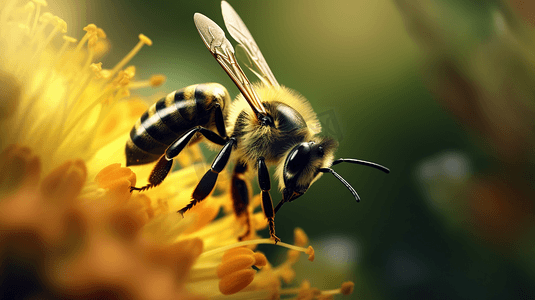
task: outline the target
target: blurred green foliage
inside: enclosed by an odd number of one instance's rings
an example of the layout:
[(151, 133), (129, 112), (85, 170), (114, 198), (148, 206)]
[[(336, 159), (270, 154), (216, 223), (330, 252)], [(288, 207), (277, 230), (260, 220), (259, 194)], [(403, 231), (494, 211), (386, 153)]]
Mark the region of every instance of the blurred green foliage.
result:
[[(349, 192), (334, 178), (325, 175), (299, 200), (285, 206), (277, 216), (277, 234), (284, 240), (291, 240), (294, 226), (303, 227), (316, 247), (317, 262), (302, 265), (297, 271), (299, 278), (309, 278), (315, 287), (332, 288), (342, 280), (355, 280), (355, 295), (360, 299), (526, 299), (535, 297), (533, 187), (533, 46), (533, 27), (527, 27), (507, 3), (496, 1), (381, 0), (377, 1), (278, 1), (230, 1), (246, 23), (279, 82), (302, 93), (312, 104), (328, 131), (341, 141), (336, 157), (355, 157), (387, 165), (393, 171), (388, 176), (373, 169), (351, 165), (340, 165), (335, 168), (361, 194), (362, 202), (357, 204)], [(70, 34), (79, 38), (86, 23), (94, 23), (105, 30), (112, 45), (111, 53), (103, 61), (108, 68), (136, 43), (139, 32), (153, 39), (154, 46), (145, 48), (133, 61), (140, 79), (155, 73), (166, 74), (166, 85), (145, 94), (166, 93), (194, 83), (220, 81), (235, 96), (238, 91), (205, 48), (193, 24), (193, 13), (200, 12), (222, 25), (219, 1), (78, 1), (76, 8), (66, 0), (49, 4), (51, 11), (67, 16)], [(272, 192), (275, 200), (280, 199), (278, 192)]]

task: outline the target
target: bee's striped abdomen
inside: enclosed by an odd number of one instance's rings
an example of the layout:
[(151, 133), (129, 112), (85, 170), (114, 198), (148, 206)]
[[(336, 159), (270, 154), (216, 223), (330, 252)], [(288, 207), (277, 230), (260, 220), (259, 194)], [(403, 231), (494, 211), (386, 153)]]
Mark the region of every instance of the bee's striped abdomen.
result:
[(228, 106), (230, 99), (228, 93), (224, 87), (216, 83), (209, 83), (189, 86), (185, 88), (172, 92), (152, 105), (140, 118), (133, 127), (130, 133), (130, 138), (126, 145), (126, 149), (127, 165), (136, 165), (149, 163), (155, 161), (164, 153), (168, 146), (188, 130), (196, 126), (201, 126), (211, 129), (215, 129), (214, 122), (215, 102), (219, 103), (223, 109)]

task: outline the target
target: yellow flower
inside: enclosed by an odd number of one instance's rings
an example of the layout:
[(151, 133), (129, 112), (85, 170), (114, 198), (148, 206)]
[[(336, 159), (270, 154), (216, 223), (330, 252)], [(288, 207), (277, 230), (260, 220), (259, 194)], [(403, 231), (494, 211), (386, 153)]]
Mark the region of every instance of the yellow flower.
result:
[[(71, 298), (194, 299), (201, 297), (212, 299), (275, 299), (282, 296), (303, 299), (329, 299), (336, 293), (350, 294), (353, 286), (345, 282), (339, 290), (323, 291), (311, 288), (309, 282), (303, 282), (300, 288), (282, 288), (282, 282), (290, 284), (296, 274), (292, 268), (303, 252), (313, 261), (314, 252), (302, 230), (296, 229), (294, 246), (280, 241), (277, 245), (289, 248), (286, 261), (273, 267), (264, 254), (254, 250), (257, 244), (273, 244), (272, 240), (259, 238), (255, 232), (267, 226), (263, 213), (252, 213), (260, 204), (260, 197), (256, 196), (250, 208), (252, 230), (247, 240), (237, 242), (244, 229), (243, 220), (237, 220), (230, 208), (229, 175), (223, 172), (216, 188), (218, 192), (196, 206), (182, 219), (175, 211), (188, 203), (197, 181), (198, 168), (205, 168), (199, 146), (194, 146), (178, 159), (183, 169), (172, 173), (162, 185), (145, 193), (129, 193), (129, 187), (135, 185), (137, 178), (147, 178), (151, 166), (141, 166), (131, 169), (120, 166), (125, 160), (124, 147), (131, 127), (147, 107), (142, 100), (129, 95), (132, 89), (161, 85), (165, 79), (161, 74), (144, 81), (135, 81), (135, 67), (126, 64), (145, 45), (151, 45), (152, 41), (140, 33), (139, 44), (111, 69), (104, 69), (98, 60), (109, 48), (104, 31), (92, 24), (85, 27), (86, 34), (79, 40), (66, 36), (67, 24), (60, 18), (42, 10), (48, 4), (43, 0), (35, 0), (20, 7), (17, 0), (8, 0), (0, 4), (0, 141), (0, 260), (5, 280), (0, 287), (0, 293), (17, 298)], [(222, 217), (216, 218), (222, 207), (226, 213)]]

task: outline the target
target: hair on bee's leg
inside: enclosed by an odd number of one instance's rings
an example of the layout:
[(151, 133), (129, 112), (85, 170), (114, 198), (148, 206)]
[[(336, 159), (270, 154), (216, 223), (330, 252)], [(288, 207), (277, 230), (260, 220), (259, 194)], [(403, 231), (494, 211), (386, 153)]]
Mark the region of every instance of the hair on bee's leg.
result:
[(270, 237), (274, 239), (275, 244), (281, 240), (275, 235), (274, 213), (273, 203), (269, 192), (271, 188), (270, 177), (267, 166), (266, 166), (264, 157), (260, 157), (258, 160), (258, 179), (260, 188), (262, 192), (262, 208), (265, 215), (268, 221), (270, 234)]
[(211, 141), (220, 145), (225, 145), (226, 139), (211, 131), (201, 126), (198, 126), (193, 128), (174, 141), (166, 150), (165, 154), (158, 160), (158, 162), (153, 169), (149, 177), (148, 184), (140, 188), (136, 187), (130, 187), (131, 192), (135, 190), (139, 191), (143, 191), (158, 185), (165, 179), (172, 167), (172, 160), (186, 147), (189, 142), (195, 135), (198, 132)]
[(246, 229), (245, 233), (239, 236), (238, 239), (240, 241), (250, 235), (251, 231), (250, 213), (249, 213), (248, 209), (250, 197), (250, 190), (249, 183), (244, 175), (248, 168), (247, 164), (241, 161), (237, 161), (233, 173), (231, 181), (231, 195), (233, 202), (233, 208), (237, 218), (244, 216), (246, 224)]
[(168, 159), (164, 153), (160, 158), (155, 166), (151, 172), (148, 180), (148, 184), (140, 188), (132, 186), (130, 188), (130, 192), (134, 191), (134, 190), (142, 192), (142, 191), (147, 190), (160, 184), (167, 175), (171, 169), (173, 164), (173, 159)]
[(210, 169), (207, 171), (198, 184), (193, 192), (191, 202), (183, 208), (177, 212), (182, 215), (194, 206), (199, 202), (205, 199), (212, 191), (214, 187), (217, 180), (218, 174), (224, 169), (228, 162), (231, 154), (232, 150), (236, 143), (236, 138), (231, 137), (225, 144), (216, 157), (213, 162)]

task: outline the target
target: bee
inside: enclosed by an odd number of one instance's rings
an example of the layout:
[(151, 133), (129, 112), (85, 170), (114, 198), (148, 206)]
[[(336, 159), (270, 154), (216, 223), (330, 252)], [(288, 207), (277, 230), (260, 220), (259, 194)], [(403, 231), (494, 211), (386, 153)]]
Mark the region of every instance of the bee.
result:
[[(354, 159), (334, 159), (334, 153), (339, 145), (333, 138), (319, 135), (321, 127), (316, 115), (308, 101), (298, 93), (278, 83), (252, 36), (242, 20), (229, 4), (223, 0), (221, 5), (224, 22), (229, 33), (245, 51), (253, 65), (249, 69), (260, 79), (260, 83), (251, 83), (237, 61), (234, 49), (221, 28), (209, 18), (199, 13), (194, 14), (194, 23), (206, 47), (242, 93), (232, 103), (227, 91), (223, 86), (213, 83), (190, 86), (172, 93), (158, 101), (142, 115), (130, 132), (130, 138), (126, 145), (127, 166), (157, 162), (148, 179), (148, 184), (142, 187), (131, 187), (131, 191), (136, 190), (142, 191), (160, 184), (171, 170), (173, 159), (188, 145), (205, 139), (222, 147), (193, 192), (191, 202), (177, 212), (182, 215), (209, 195), (213, 190), (219, 174), (231, 160), (235, 164), (231, 182), (231, 195), (236, 216), (248, 214), (249, 193), (248, 174), (256, 173), (261, 192), (262, 208), (269, 225), (270, 236), (276, 242), (281, 241), (275, 234), (274, 217), (283, 204), (298, 199), (324, 173), (331, 173), (347, 188), (359, 203), (360, 198), (354, 188), (330, 167), (345, 162), (369, 166), (389, 173), (389, 169), (376, 163)], [(283, 197), (274, 209), (270, 194), (271, 183), (268, 165), (277, 165), (275, 174)], [(247, 236), (250, 231), (250, 225), (247, 221), (247, 231), (240, 238)]]

